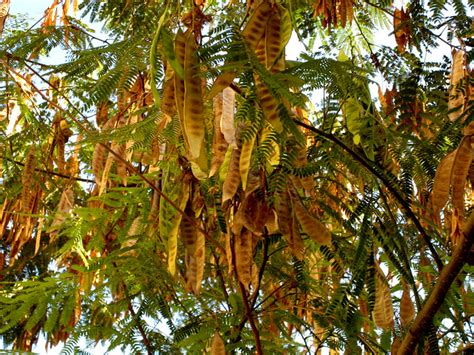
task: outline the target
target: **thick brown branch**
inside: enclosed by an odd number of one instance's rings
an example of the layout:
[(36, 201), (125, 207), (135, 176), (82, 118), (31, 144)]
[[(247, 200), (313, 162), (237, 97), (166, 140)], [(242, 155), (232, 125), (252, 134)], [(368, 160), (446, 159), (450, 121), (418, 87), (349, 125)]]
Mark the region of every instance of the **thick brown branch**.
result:
[(437, 282), (429, 295), (427, 300), (408, 331), (399, 349), (398, 354), (413, 354), (416, 345), (430, 325), (435, 315), (442, 305), (445, 299), (447, 293), (468, 259), (471, 247), (474, 242), (474, 214), (471, 215), (463, 234), (454, 251), (450, 261), (443, 269)]

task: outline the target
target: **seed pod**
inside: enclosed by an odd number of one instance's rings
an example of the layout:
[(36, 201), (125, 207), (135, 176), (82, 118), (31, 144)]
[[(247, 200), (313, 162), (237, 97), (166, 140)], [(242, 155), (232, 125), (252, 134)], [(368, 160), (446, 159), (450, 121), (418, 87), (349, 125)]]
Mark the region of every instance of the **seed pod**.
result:
[[(120, 177), (124, 186), (127, 186), (127, 180), (128, 176), (126, 164), (115, 156), (113, 156), (115, 162), (117, 175)], [(119, 144), (114, 148), (117, 150), (114, 150), (118, 155), (124, 158), (126, 157), (127, 150), (125, 144)]]
[(278, 219), (278, 223), (280, 230), (293, 254), (297, 259), (302, 260), (304, 252), (304, 243), (299, 232), (297, 225), (295, 215), (294, 217), (293, 212), (290, 208), (290, 201), (287, 190), (283, 192), (278, 194), (276, 201), (276, 211)]
[(410, 291), (408, 285), (405, 281), (402, 282), (403, 286), (403, 291), (402, 296), (400, 302), (400, 318), (402, 326), (406, 328), (414, 318), (415, 311), (413, 303), (411, 300), (410, 295)]
[(222, 189), (222, 203), (228, 200), (233, 198), (238, 189), (241, 180), (239, 166), (240, 156), (241, 150), (238, 146), (237, 148), (232, 149), (227, 174), (224, 181)]
[(74, 203), (74, 194), (73, 189), (69, 187), (63, 191), (60, 197), (57, 210), (55, 214), (50, 228), (52, 231), (58, 229), (63, 221), (64, 221), (69, 213), (73, 207)]
[(465, 186), (466, 180), (473, 157), (473, 154), (471, 146), (471, 136), (465, 136), (462, 140), (457, 150), (454, 160), (452, 169), (451, 182), (453, 187), (452, 196), (452, 202), (454, 207), (458, 210), (459, 216), (463, 217), (464, 213), (464, 202)]
[(270, 3), (264, 0), (254, 11), (242, 32), (244, 39), (251, 49), (255, 49), (257, 45), (260, 40), (264, 35), (265, 30), (267, 21), (272, 10)]
[(210, 171), (209, 176), (213, 176), (218, 170), (224, 161), (228, 145), (223, 134), (222, 133), (220, 125), (222, 116), (222, 92), (214, 97), (213, 102), (214, 124), (214, 132), (212, 148), (212, 153), (211, 167)]
[(27, 154), (24, 166), (22, 177), (22, 183), (21, 202), (22, 200), (21, 209), (24, 212), (30, 212), (33, 189), (33, 178), (36, 165), (36, 157), (35, 155), (36, 149), (34, 145), (32, 145), (29, 150)]
[(101, 182), (102, 177), (102, 173), (105, 166), (107, 153), (105, 147), (101, 144), (96, 144), (94, 149), (92, 161), (92, 169), (96, 183), (99, 187)]
[(191, 32), (186, 34), (185, 50), (184, 73), (185, 73), (184, 80), (185, 91), (184, 104), (184, 132), (187, 138), (189, 145), (189, 152), (192, 159), (198, 158), (200, 154), (205, 135), (205, 118), (203, 112), (203, 105), (201, 79), (199, 75), (199, 65), (196, 53), (197, 47), (194, 37)]
[(465, 99), (464, 95), (458, 86), (461, 84), (462, 80), (466, 74), (465, 67), (465, 54), (463, 50), (455, 50), (455, 48), (452, 52), (452, 64), (450, 78), (450, 85), (448, 107), (448, 111), (453, 111), (448, 114), (450, 120), (453, 121), (457, 120), (461, 114), (463, 110), (462, 106)]
[(312, 216), (303, 204), (295, 191), (290, 195), (293, 207), (297, 218), (302, 227), (303, 231), (313, 240), (319, 244), (326, 245), (330, 246), (332, 238), (331, 234), (327, 228), (320, 222), (316, 218)]
[[(175, 92), (176, 108), (178, 113), (178, 117), (180, 122), (181, 131), (183, 135), (186, 148), (186, 150), (189, 150), (189, 145), (185, 131), (184, 113), (185, 97), (185, 85), (184, 80), (180, 76), (175, 74), (174, 77)], [(182, 31), (178, 31), (175, 38), (175, 47), (176, 57), (179, 64), (184, 67), (185, 58), (186, 38)]]
[(104, 101), (98, 104), (96, 111), (96, 123), (99, 128), (102, 128), (104, 124), (108, 121), (109, 117), (109, 111), (108, 113), (109, 106), (107, 101)]
[(390, 330), (393, 325), (393, 309), (391, 297), (390, 289), (388, 285), (385, 280), (382, 280), (383, 275), (376, 275), (376, 288), (375, 303), (373, 313), (373, 318), (376, 326), (386, 330)]
[(226, 71), (216, 78), (216, 79), (212, 85), (207, 95), (206, 96), (206, 100), (212, 99), (213, 98), (224, 90), (229, 87), (235, 78), (238, 74), (237, 72), (233, 71)]
[(280, 133), (283, 131), (283, 127), (280, 121), (278, 110), (278, 104), (268, 88), (258, 75), (255, 75), (256, 92), (265, 118), (273, 127), (276, 131)]
[(248, 291), (250, 282), (252, 281), (252, 274), (251, 274), (253, 259), (252, 236), (251, 232), (243, 228), (242, 232), (234, 235), (234, 243), (235, 263), (235, 267), (238, 279), (244, 286)]
[(216, 331), (214, 334), (212, 342), (210, 354), (213, 355), (225, 355), (225, 344), (222, 338), (218, 332)]
[(239, 169), (242, 183), (242, 187), (244, 191), (246, 190), (248, 173), (249, 173), (251, 158), (254, 145), (255, 141), (255, 135), (252, 138), (246, 141), (242, 145), (241, 152), (239, 162)]
[(175, 74), (170, 64), (166, 66), (165, 76), (165, 80), (163, 86), (163, 95), (161, 103), (161, 111), (172, 118), (175, 115), (177, 108), (176, 108), (175, 89)]
[(455, 150), (444, 157), (440, 162), (437, 168), (436, 173), (434, 178), (433, 187), (431, 194), (430, 200), (433, 212), (437, 217), (441, 210), (445, 205), (448, 199), (449, 195), (450, 185), (453, 165), (457, 150)]
[[(185, 257), (186, 273), (186, 290), (195, 294), (199, 293), (201, 281), (203, 276), (205, 257), (205, 237), (195, 226), (188, 218), (182, 218), (180, 228), (180, 236), (185, 248), (186, 253)], [(185, 210), (185, 214), (194, 220), (195, 216), (190, 202), (189, 200)]]
[[(171, 222), (171, 227), (168, 234), (168, 270), (171, 275), (175, 276), (176, 272), (176, 260), (178, 248), (178, 235), (179, 227), (181, 223), (182, 219), (182, 214), (176, 211), (175, 212), (175, 216)], [(183, 211), (185, 210), (189, 197), (189, 193), (190, 187), (188, 182), (184, 181), (181, 185), (180, 183), (181, 189), (178, 199), (178, 207)]]
[(267, 22), (266, 30), (265, 35), (265, 65), (267, 69), (270, 69), (276, 61), (281, 53), (281, 17), (277, 7), (276, 6)]
[(237, 146), (236, 139), (236, 130), (234, 124), (235, 97), (235, 92), (229, 88), (225, 88), (222, 93), (222, 114), (220, 124), (221, 131), (225, 139), (229, 145), (233, 146)]

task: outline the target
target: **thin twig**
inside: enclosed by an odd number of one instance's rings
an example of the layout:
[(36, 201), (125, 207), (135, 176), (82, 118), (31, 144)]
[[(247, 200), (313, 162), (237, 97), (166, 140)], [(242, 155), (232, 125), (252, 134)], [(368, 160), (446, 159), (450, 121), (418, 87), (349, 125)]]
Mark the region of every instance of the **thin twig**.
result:
[(260, 338), (259, 332), (254, 320), (246, 292), (244, 285), (239, 281), (239, 285), (240, 291), (242, 298), (246, 311), (246, 316), (248, 320), (252, 330), (254, 336), (256, 348), (256, 353), (259, 355), (263, 355)]
[[(47, 170), (43, 169), (35, 168), (35, 171), (51, 175), (57, 176), (62, 178), (69, 179), (82, 182), (91, 183), (95, 183), (95, 180), (88, 179), (77, 177), (72, 176)], [(0, 158), (18, 165), (23, 166), (24, 166), (24, 163), (17, 161), (14, 160), (6, 157), (0, 156)]]

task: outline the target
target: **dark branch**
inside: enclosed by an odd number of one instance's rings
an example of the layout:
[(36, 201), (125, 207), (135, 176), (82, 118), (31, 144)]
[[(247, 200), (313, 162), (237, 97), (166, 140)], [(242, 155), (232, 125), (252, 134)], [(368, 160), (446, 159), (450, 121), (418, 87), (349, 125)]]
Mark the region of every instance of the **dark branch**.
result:
[(470, 253), (471, 247), (474, 243), (474, 214), (471, 214), (464, 231), (454, 251), (450, 261), (442, 270), (439, 278), (436, 283), (423, 307), (415, 319), (412, 325), (405, 336), (398, 352), (399, 355), (409, 354), (413, 354), (417, 344), (431, 324), (434, 317), (442, 305), (451, 286), (467, 261)]
[[(43, 169), (35, 168), (35, 171), (46, 174), (56, 176), (67, 179), (69, 179), (82, 182), (91, 183), (95, 183), (95, 180), (88, 179), (76, 177), (64, 174), (51, 171)], [(24, 166), (24, 163), (10, 159), (11, 158), (1, 157), (3, 159), (12, 163), (22, 166)]]

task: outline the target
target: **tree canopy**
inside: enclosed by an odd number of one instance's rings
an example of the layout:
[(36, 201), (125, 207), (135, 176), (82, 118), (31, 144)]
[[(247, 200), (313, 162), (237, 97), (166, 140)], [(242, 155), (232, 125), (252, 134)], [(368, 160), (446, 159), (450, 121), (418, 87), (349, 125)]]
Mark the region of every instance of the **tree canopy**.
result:
[[(80, 338), (131, 353), (242, 353), (273, 354), (320, 353), (324, 347), (335, 353), (442, 354), (472, 350), (474, 306), (473, 287), (474, 242), (473, 193), (474, 76), (470, 65), (473, 55), (473, 5), (459, 0), (413, 0), (398, 8), (389, 0), (106, 0), (53, 0), (35, 25), (8, 13), (10, 0), (0, 2), (0, 336), (7, 347), (31, 352), (41, 336), (52, 346), (63, 343), (65, 353), (80, 353)], [(395, 39), (394, 45), (376, 43), (374, 38), (382, 30)], [(301, 47), (288, 60), (292, 35)]]

